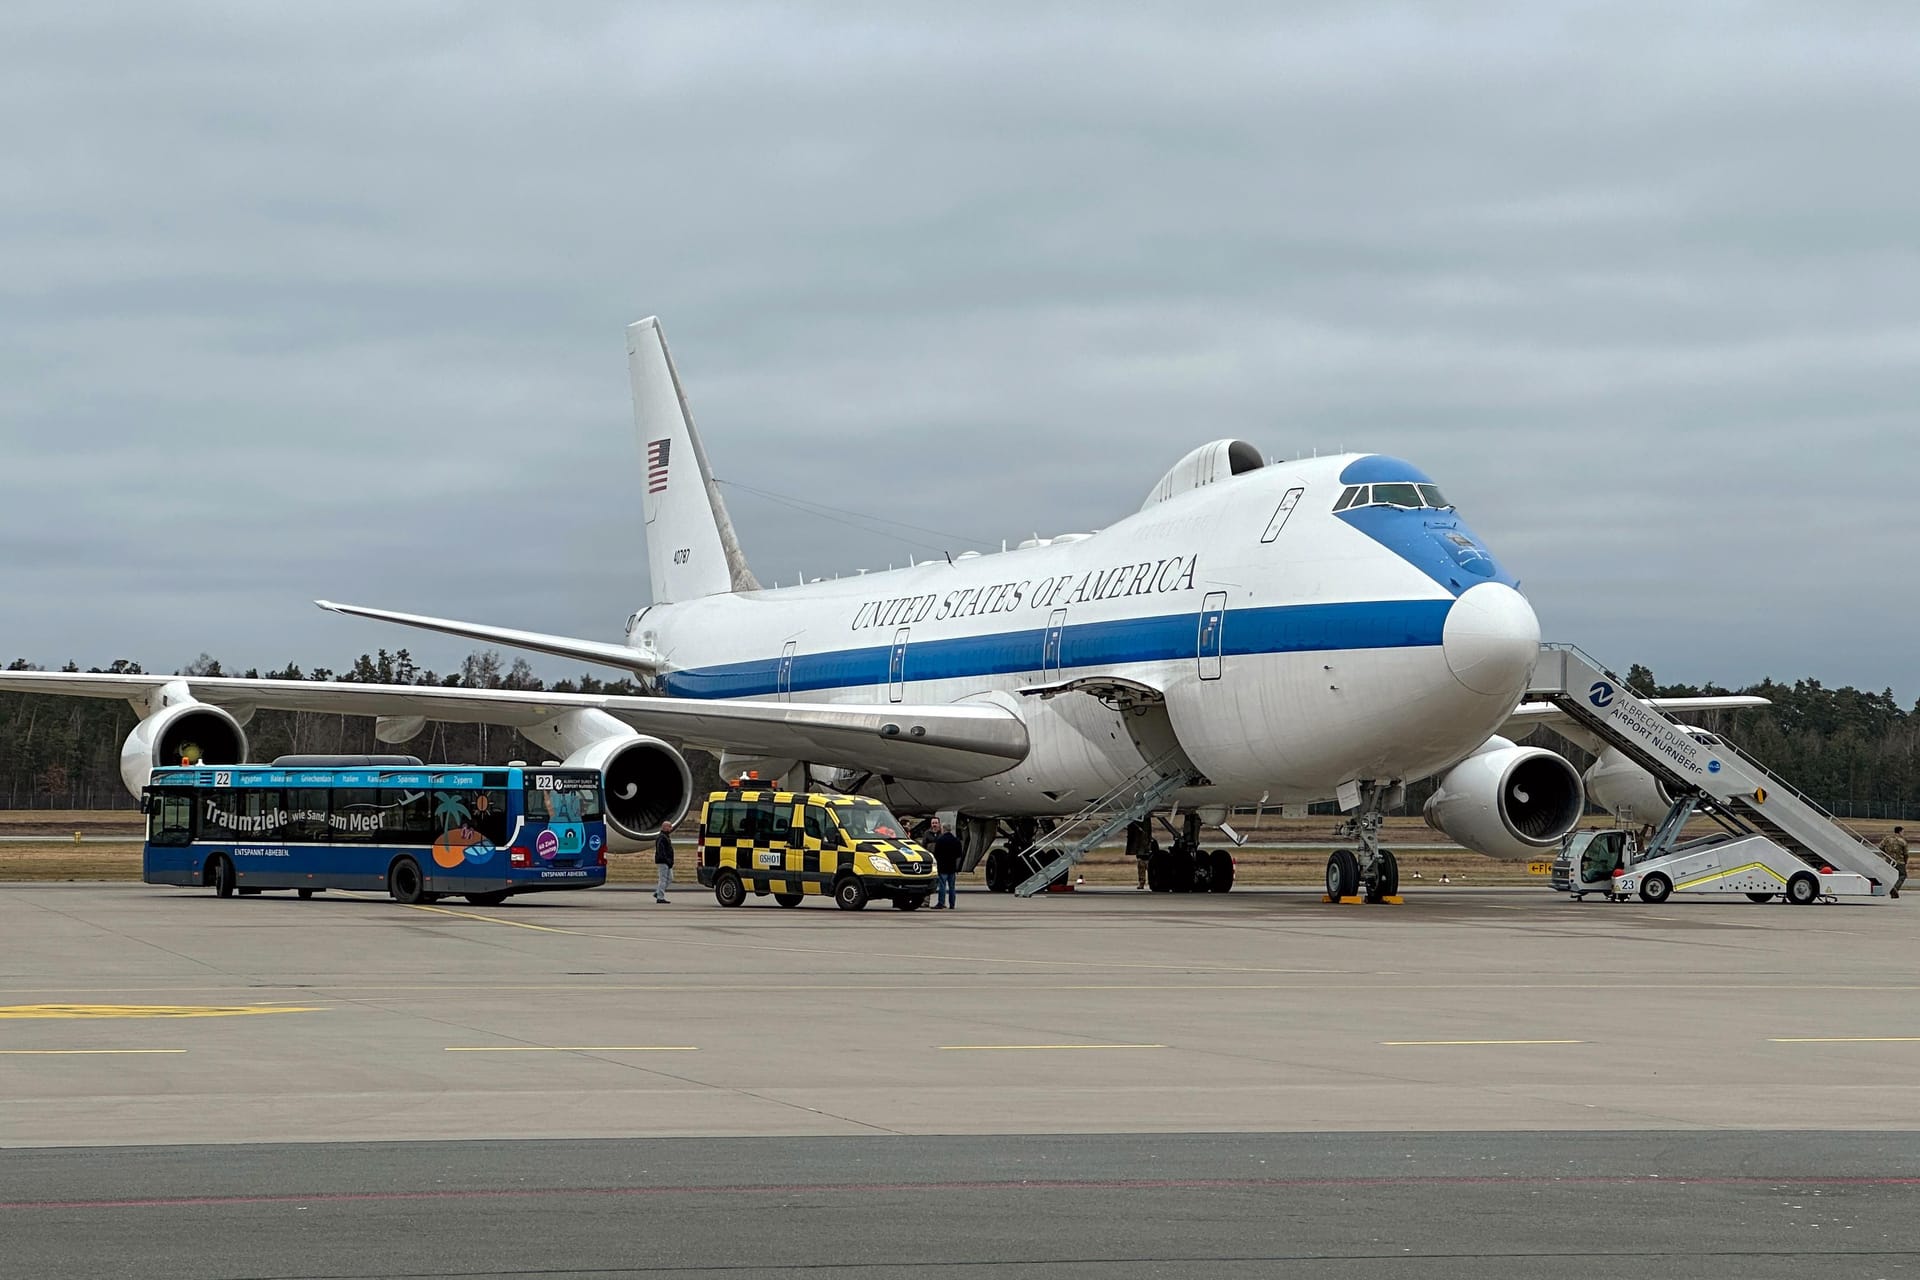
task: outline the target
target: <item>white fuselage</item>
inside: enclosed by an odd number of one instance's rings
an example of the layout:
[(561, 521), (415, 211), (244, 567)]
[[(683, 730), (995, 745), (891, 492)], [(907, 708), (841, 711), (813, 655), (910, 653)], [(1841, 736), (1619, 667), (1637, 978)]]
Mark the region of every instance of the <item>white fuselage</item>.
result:
[(933, 784), (886, 778), (885, 794), (904, 807), (1006, 815), (1073, 812), (1141, 769), (1154, 746), (1112, 701), (1078, 690), (1044, 698), (1020, 691), (1084, 678), (1125, 680), (1163, 696), (1165, 723), (1208, 783), (1179, 797), (1190, 804), (1304, 802), (1332, 797), (1344, 783), (1424, 778), (1471, 753), (1498, 729), (1524, 694), (1539, 636), (1533, 613), (1450, 509), (1332, 511), (1354, 476), (1398, 477), (1396, 460), (1351, 455), (1272, 465), (1173, 494), (1093, 535), (880, 573), (654, 606), (635, 616), (628, 641), (660, 653), (664, 691), (688, 697), (925, 704), (988, 700), (1015, 709), (1028, 726), (1032, 751), (1018, 766), (974, 782)]

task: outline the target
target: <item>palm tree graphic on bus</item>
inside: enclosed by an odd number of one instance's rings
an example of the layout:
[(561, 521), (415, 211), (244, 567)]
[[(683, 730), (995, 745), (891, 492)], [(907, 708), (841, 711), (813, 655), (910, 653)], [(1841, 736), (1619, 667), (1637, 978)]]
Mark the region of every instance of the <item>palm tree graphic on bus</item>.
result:
[(483, 816), (491, 808), (484, 792), (475, 796), (473, 808), (469, 808), (465, 798), (460, 792), (436, 792), (434, 814), (443, 831), (433, 842), (433, 858), (437, 865), (451, 870), (467, 862), (482, 863), (491, 858), (495, 850), (490, 841), (473, 826), (476, 809)]

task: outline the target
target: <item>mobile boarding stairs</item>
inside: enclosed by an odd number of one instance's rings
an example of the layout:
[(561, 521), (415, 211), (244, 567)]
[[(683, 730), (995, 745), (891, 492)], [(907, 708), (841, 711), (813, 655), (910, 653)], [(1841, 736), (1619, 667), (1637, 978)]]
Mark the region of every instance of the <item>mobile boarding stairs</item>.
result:
[[(1649, 903), (1663, 901), (1673, 892), (1743, 894), (1764, 902), (1776, 894), (1796, 904), (1839, 895), (1886, 896), (1898, 881), (1895, 867), (1876, 847), (1840, 825), (1832, 815), (1716, 735), (1683, 724), (1633, 694), (1626, 683), (1573, 646), (1542, 645), (1528, 700), (1550, 702), (1588, 733), (1616, 749), (1661, 781), (1674, 803), (1616, 885), (1621, 894), (1636, 892)], [(1722, 830), (1683, 841), (1681, 832), (1694, 815), (1710, 817)]]

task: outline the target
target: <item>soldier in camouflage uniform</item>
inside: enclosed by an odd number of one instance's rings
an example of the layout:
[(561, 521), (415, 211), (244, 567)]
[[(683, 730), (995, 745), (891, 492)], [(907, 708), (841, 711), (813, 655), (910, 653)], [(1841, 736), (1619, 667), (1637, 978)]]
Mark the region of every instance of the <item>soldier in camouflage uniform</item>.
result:
[(1908, 843), (1903, 835), (1904, 827), (1896, 825), (1890, 834), (1881, 841), (1878, 847), (1898, 868), (1898, 876), (1889, 896), (1896, 899), (1899, 895), (1899, 889), (1903, 885), (1907, 875), (1909, 852)]

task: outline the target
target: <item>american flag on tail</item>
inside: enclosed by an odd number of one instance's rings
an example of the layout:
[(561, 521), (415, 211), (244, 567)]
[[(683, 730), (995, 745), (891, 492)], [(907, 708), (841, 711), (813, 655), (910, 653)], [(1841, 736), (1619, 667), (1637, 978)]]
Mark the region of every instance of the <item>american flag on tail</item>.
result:
[(670, 439), (661, 439), (649, 442), (647, 449), (648, 475), (648, 493), (655, 494), (663, 492), (667, 489), (670, 445)]

